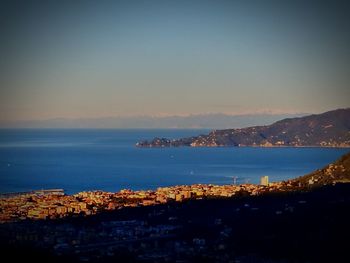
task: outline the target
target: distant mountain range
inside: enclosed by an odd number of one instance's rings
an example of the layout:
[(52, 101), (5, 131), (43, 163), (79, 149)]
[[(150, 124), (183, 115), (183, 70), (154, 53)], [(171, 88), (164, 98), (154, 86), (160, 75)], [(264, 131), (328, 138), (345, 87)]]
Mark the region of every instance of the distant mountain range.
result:
[(320, 114), (294, 118), (287, 118), (276, 122), (270, 125), (235, 129), (215, 130), (206, 135), (202, 135), (186, 138), (177, 139), (155, 138), (151, 141), (142, 141), (137, 143), (136, 146), (141, 147), (161, 147), (180, 146), (203, 147), (232, 146), (258, 146), (263, 147), (286, 146), (303, 147), (301, 146), (335, 147), (350, 147), (350, 108), (346, 108), (327, 112)]
[(264, 125), (272, 123), (282, 118), (302, 116), (307, 115), (302, 113), (296, 114), (254, 114), (232, 115), (220, 113), (210, 113), (208, 114), (199, 114), (183, 116), (146, 116), (114, 117), (92, 118), (83, 118), (73, 119), (61, 118), (42, 120), (20, 121), (0, 121), (0, 128), (151, 128), (157, 128), (202, 129), (206, 128), (211, 129), (218, 129), (235, 128), (259, 125)]

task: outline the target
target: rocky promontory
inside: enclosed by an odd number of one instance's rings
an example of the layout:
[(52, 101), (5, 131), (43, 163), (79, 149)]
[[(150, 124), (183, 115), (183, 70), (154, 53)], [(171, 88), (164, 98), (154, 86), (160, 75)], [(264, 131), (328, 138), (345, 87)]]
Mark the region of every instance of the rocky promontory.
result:
[(258, 126), (236, 129), (213, 130), (209, 134), (177, 139), (155, 138), (151, 141), (146, 140), (136, 143), (136, 147), (177, 147), (181, 146), (200, 147), (209, 147), (232, 146), (241, 147), (245, 146), (268, 147), (282, 146), (297, 147), (350, 147), (350, 108), (345, 109), (340, 109), (319, 114), (304, 116), (306, 117), (289, 118), (278, 121), (270, 125), (262, 126)]

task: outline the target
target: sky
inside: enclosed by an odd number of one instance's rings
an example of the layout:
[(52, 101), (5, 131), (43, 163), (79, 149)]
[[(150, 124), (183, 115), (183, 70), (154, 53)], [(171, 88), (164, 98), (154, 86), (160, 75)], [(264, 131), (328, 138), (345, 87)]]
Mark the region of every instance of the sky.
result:
[(0, 8), (0, 55), (0, 121), (37, 120), (56, 118), (95, 118), (115, 116), (163, 116), (211, 113), (243, 114), (256, 113), (269, 113), (276, 114), (305, 112), (316, 113), (350, 106), (350, 29), (350, 5), (345, 1), (256, 1), (252, 0), (238, 1), (151, 0), (101, 1), (14, 1), (1, 1)]

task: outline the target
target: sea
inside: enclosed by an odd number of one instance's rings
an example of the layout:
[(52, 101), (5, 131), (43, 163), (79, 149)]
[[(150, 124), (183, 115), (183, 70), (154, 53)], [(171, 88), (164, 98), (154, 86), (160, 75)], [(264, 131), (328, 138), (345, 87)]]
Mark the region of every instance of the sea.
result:
[(0, 193), (8, 193), (21, 192), (44, 189), (61, 188), (68, 194), (72, 194), (83, 191), (96, 190), (114, 192), (124, 189), (140, 190), (155, 189), (159, 187), (190, 184), (227, 184), (258, 183), (261, 176), (269, 176), (269, 181), (278, 181), (298, 177), (325, 166), (350, 150), (342, 148), (268, 148), (246, 147), (193, 148), (189, 147), (169, 148), (135, 148), (135, 143), (141, 140), (157, 137), (178, 138), (203, 134), (207, 134), (210, 130), (152, 129), (1, 129), (0, 134)]

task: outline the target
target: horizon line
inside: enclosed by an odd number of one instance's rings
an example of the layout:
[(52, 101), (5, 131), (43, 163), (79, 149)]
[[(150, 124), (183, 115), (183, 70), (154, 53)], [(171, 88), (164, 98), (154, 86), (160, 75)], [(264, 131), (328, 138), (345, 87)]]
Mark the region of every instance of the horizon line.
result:
[(3, 122), (17, 123), (22, 122), (28, 122), (65, 120), (69, 121), (80, 120), (87, 120), (118, 119), (146, 118), (153, 118), (157, 119), (177, 117), (180, 118), (196, 117), (203, 116), (213, 116), (218, 115), (231, 117), (250, 116), (264, 116), (293, 115), (304, 115), (319, 114), (324, 112), (319, 112), (311, 111), (313, 112), (291, 111), (267, 111), (256, 111), (234, 112), (214, 112), (192, 113), (176, 113), (172, 114), (170, 113), (148, 114), (141, 114), (119, 115), (110, 115), (87, 117), (63, 117), (63, 116), (43, 118), (19, 119), (12, 120), (6, 119), (0, 119), (0, 123)]

